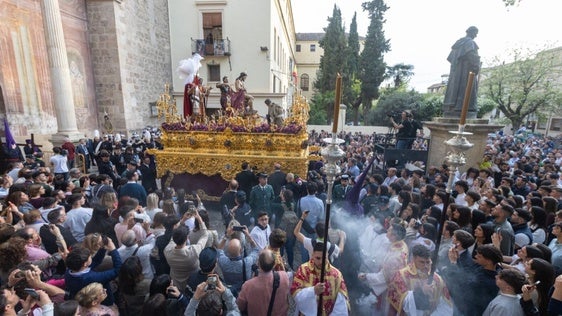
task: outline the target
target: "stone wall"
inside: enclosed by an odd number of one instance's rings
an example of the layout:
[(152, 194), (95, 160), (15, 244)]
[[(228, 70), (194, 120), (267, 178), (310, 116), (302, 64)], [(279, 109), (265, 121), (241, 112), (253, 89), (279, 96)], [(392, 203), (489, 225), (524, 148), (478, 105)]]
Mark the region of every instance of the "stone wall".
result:
[(172, 82), (172, 66), (170, 60), (168, 9), (166, 0), (126, 1), (120, 2), (95, 0), (88, 2), (88, 17), (90, 28), (90, 38), (96, 85), (96, 94), (98, 98), (99, 110), (98, 116), (103, 119), (104, 110), (109, 114), (110, 120), (115, 130), (124, 133), (150, 125), (157, 125), (156, 118), (151, 117), (149, 102), (154, 102), (163, 91), (165, 83)]
[[(34, 0), (0, 0), (0, 55), (2, 60), (0, 67), (0, 117), (7, 116), (12, 133), (17, 137), (26, 138), (32, 133), (39, 137), (43, 135), (47, 136), (57, 132), (57, 121), (53, 97), (43, 19), (40, 1)], [(92, 72), (89, 53), (85, 4), (85, 0), (60, 0), (60, 9), (71, 74), (73, 81), (72, 89), (76, 106), (76, 114), (79, 128), (84, 131), (97, 126), (97, 119), (93, 119), (96, 107)]]

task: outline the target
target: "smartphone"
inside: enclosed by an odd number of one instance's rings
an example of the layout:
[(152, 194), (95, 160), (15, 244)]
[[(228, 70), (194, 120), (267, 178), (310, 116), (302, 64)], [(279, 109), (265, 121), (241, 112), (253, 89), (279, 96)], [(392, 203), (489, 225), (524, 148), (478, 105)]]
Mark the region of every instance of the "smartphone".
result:
[(140, 224), (144, 223), (144, 220), (141, 218), (134, 218), (134, 220), (136, 223), (140, 223)]
[(31, 288), (25, 288), (24, 291), (26, 293), (34, 299), (37, 300), (40, 298), (39, 294), (37, 293), (35, 289)]
[(311, 211), (308, 210), (305, 210), (304, 213), (307, 214)]
[(242, 231), (244, 230), (244, 226), (234, 226), (232, 227), (233, 231)]
[(105, 246), (108, 244), (108, 237), (106, 236), (102, 236), (102, 241)]
[(216, 289), (217, 281), (217, 277), (213, 275), (212, 276), (208, 276), (207, 281), (206, 280), (207, 284), (206, 290), (209, 291), (214, 290)]

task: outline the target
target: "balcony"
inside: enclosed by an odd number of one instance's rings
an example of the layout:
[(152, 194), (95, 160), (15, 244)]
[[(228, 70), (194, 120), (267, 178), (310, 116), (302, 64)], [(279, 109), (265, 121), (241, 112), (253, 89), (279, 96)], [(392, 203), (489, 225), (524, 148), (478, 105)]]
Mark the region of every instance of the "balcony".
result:
[(208, 56), (231, 56), (230, 45), (230, 41), (228, 38), (224, 39), (215, 39), (211, 40), (199, 39), (193, 39), (192, 37), (191, 42), (192, 54), (197, 53), (203, 57)]

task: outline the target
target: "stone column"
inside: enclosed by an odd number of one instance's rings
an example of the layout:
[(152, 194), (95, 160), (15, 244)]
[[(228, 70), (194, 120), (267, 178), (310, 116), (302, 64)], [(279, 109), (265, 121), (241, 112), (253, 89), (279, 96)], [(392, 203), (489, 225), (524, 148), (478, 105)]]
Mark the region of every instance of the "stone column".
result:
[(69, 137), (75, 142), (80, 136), (77, 126), (73, 101), (73, 95), (67, 54), (58, 0), (41, 0), (41, 7), (43, 15), (43, 20), (50, 70), (50, 76), (52, 84), (53, 97), (57, 119), (58, 132), (53, 135), (52, 142), (57, 145), (63, 142), (64, 137)]
[[(428, 167), (432, 165), (439, 166), (443, 163), (449, 149), (444, 143), (455, 135), (448, 132), (451, 131), (458, 131), (458, 127), (459, 119), (451, 118), (444, 118), (440, 117), (433, 120), (435, 121), (423, 122), (424, 126), (430, 130), (430, 139), (428, 163)], [(477, 167), (478, 163), (482, 161), (483, 155), (485, 150), (488, 134), (503, 128), (503, 125), (490, 125), (486, 119), (467, 119), (465, 131), (474, 134), (466, 136), (467, 140), (475, 146), (466, 153), (466, 165), (459, 168), (459, 172), (463, 172), (470, 167)]]

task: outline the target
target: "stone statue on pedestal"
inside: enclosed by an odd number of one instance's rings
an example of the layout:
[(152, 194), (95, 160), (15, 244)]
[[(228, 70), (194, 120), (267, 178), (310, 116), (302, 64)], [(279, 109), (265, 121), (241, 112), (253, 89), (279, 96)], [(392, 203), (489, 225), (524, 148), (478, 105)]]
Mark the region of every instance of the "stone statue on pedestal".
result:
[[(451, 63), (450, 72), (443, 105), (443, 115), (445, 118), (460, 117), (465, 94), (466, 87), (468, 82), (469, 72), (479, 73), (480, 67), (480, 58), (478, 54), (478, 47), (474, 40), (478, 33), (478, 29), (472, 25), (466, 31), (466, 36), (456, 41), (452, 48), (452, 50), (447, 59)], [(467, 118), (471, 119), (476, 118), (477, 110), (477, 94), (478, 86), (476, 77), (473, 83), (468, 111)]]

